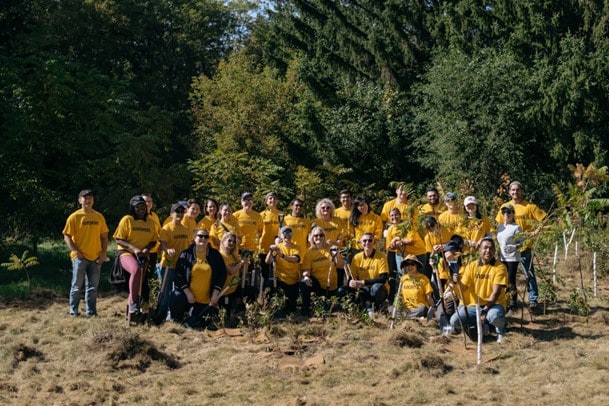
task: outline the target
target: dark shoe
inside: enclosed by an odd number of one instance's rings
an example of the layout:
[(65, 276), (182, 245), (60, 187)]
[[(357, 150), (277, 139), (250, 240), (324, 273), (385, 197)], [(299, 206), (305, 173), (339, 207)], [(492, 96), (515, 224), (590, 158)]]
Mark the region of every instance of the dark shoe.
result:
[(70, 317), (73, 317), (74, 318), (79, 316), (79, 314), (77, 313), (70, 312)]
[(97, 313), (95, 312), (87, 312), (86, 315), (87, 319), (88, 318), (96, 317), (97, 315)]
[(218, 329), (218, 328), (215, 324), (215, 323), (211, 322), (213, 323), (208, 324), (206, 327), (207, 330), (212, 331), (217, 331)]
[(138, 312), (129, 313), (128, 315), (128, 319), (129, 325), (133, 326), (144, 323), (146, 318), (144, 314), (143, 313), (138, 311)]

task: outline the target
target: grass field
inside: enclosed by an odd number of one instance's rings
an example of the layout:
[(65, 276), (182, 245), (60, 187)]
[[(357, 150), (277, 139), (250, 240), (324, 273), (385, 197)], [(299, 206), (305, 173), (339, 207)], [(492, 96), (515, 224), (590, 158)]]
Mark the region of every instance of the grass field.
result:
[[(0, 401), (4, 404), (275, 404), (315, 405), (342, 404), (388, 405), (401, 404), (442, 404), (459, 405), (512, 403), (517, 404), (609, 404), (609, 326), (608, 288), (606, 279), (600, 279), (598, 296), (588, 298), (592, 313), (586, 318), (568, 308), (569, 295), (580, 283), (574, 260), (561, 264), (559, 271), (562, 282), (558, 287), (558, 301), (548, 304), (544, 314), (532, 316), (525, 310), (522, 325), (520, 317), (511, 319), (506, 342), (499, 344), (493, 342), (483, 343), (482, 364), (476, 365), (476, 345), (468, 341), (465, 347), (463, 336), (441, 337), (435, 322), (402, 319), (391, 331), (387, 316), (377, 315), (373, 321), (338, 313), (329, 318), (295, 319), (269, 323), (260, 328), (241, 327), (213, 332), (188, 330), (170, 322), (158, 327), (147, 326), (128, 327), (124, 319), (125, 297), (102, 288), (98, 304), (99, 318), (68, 318), (67, 292), (70, 276), (68, 260), (57, 258), (61, 266), (49, 280), (49, 288), (41, 285), (45, 279), (35, 275), (32, 292), (4, 298), (0, 304)], [(2, 288), (20, 283), (3, 279)], [(587, 271), (584, 286), (593, 287)]]

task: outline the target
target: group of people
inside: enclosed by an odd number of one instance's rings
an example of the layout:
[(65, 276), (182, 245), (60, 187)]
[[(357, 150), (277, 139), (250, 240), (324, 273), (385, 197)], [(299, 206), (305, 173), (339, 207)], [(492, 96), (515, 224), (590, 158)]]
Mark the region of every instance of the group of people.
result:
[[(278, 209), (278, 195), (270, 191), (264, 198), (265, 209), (260, 212), (254, 211), (254, 195), (248, 191), (241, 194), (241, 209), (234, 212), (230, 204), (208, 199), (202, 205), (195, 199), (172, 204), (170, 216), (162, 223), (153, 210), (153, 200), (150, 194), (136, 195), (130, 201), (130, 212), (121, 219), (113, 235), (117, 245), (116, 264), (129, 274), (128, 319), (135, 324), (142, 319), (141, 298), (148, 300), (146, 276), (156, 270), (161, 283), (161, 293), (156, 316), (170, 318), (192, 327), (206, 327), (220, 304), (230, 309), (262, 294), (280, 294), (286, 299), (277, 317), (297, 311), (299, 297), (302, 315), (311, 314), (311, 295), (327, 298), (335, 296), (354, 301), (370, 314), (395, 305), (408, 317), (421, 317), (434, 312), (442, 327), (450, 324), (456, 331), (470, 318), (471, 305), (481, 305), (486, 321), (495, 327), (499, 338), (505, 335), (505, 312), (517, 307), (516, 278), (520, 264), (527, 272), (529, 306), (537, 306), (538, 292), (528, 239), (539, 231), (546, 212), (525, 199), (522, 184), (515, 180), (509, 186), (510, 201), (501, 206), (493, 222), (481, 213), (475, 196), (466, 196), (461, 205), (456, 193), (446, 193), (442, 199), (436, 187), (427, 188), (424, 205), (413, 201), (405, 186), (397, 186), (395, 198), (385, 203), (379, 215), (373, 212), (364, 196), (353, 196), (347, 189), (339, 192), (339, 208), (328, 198), (320, 199), (315, 206), (315, 218), (305, 218), (303, 199), (292, 199), (287, 215)], [(108, 228), (102, 215), (93, 209), (94, 199), (92, 190), (82, 190), (77, 198), (82, 208), (68, 217), (63, 233), (74, 265), (70, 298), (70, 314), (77, 317), (83, 286), (85, 290), (86, 316), (94, 316), (100, 265), (107, 259)], [(466, 263), (467, 255), (480, 258)], [(495, 240), (499, 248), (495, 258)]]

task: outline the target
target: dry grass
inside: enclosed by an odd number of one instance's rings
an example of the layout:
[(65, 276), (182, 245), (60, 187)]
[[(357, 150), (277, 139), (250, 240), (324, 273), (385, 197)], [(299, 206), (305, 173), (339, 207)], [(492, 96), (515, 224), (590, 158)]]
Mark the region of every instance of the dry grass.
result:
[(549, 306), (545, 315), (535, 316), (532, 322), (527, 313), (521, 326), (519, 318), (512, 320), (507, 340), (504, 344), (484, 343), (482, 365), (476, 365), (476, 347), (470, 341), (465, 349), (463, 336), (439, 337), (436, 324), (418, 321), (398, 321), (394, 330), (389, 330), (389, 320), (380, 315), (372, 324), (350, 321), (339, 315), (325, 320), (281, 322), (264, 329), (226, 329), (214, 333), (188, 330), (171, 323), (158, 327), (128, 327), (123, 317), (125, 299), (121, 297), (100, 298), (98, 309), (101, 317), (72, 319), (67, 316), (67, 299), (37, 293), (29, 303), (4, 303), (0, 308), (0, 403), (5, 404), (241, 404), (344, 405), (443, 404), (458, 405), (510, 403), (517, 404), (609, 404), (609, 335), (609, 310), (607, 306), (607, 287), (603, 283), (600, 297), (591, 299), (593, 313), (587, 318), (570, 314), (563, 300)]

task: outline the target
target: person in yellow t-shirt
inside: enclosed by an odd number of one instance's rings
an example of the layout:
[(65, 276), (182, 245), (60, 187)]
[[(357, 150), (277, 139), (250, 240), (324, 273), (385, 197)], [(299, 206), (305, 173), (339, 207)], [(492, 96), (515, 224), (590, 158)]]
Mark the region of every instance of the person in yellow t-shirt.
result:
[(347, 189), (344, 189), (339, 192), (339, 200), (342, 206), (335, 208), (333, 215), (339, 218), (344, 223), (342, 224), (348, 225), (351, 214), (353, 199), (351, 192)]
[(431, 186), (427, 188), (425, 197), (428, 201), (419, 207), (419, 213), (423, 218), (429, 216), (435, 217), (437, 221), (439, 215), (447, 209), (440, 201), (440, 195), (436, 187)]
[(300, 283), (300, 288), (302, 300), (302, 313), (307, 316), (310, 315), (311, 293), (328, 298), (336, 295), (338, 286), (338, 277), (337, 268), (344, 268), (344, 258), (338, 252), (338, 246), (327, 241), (325, 232), (321, 227), (315, 226), (311, 232), (312, 243), (306, 251), (302, 265), (302, 279)]
[(199, 201), (196, 199), (189, 199), (186, 203), (186, 210), (185, 215), (181, 223), (188, 228), (194, 235), (194, 230), (197, 229), (197, 219), (201, 211)]
[(383, 229), (383, 223), (380, 217), (371, 211), (366, 198), (362, 196), (357, 196), (354, 200), (350, 220), (350, 232), (354, 237), (356, 241), (360, 241), (364, 233), (370, 232), (375, 237), (375, 241), (379, 241), (382, 237)]
[[(151, 248), (148, 261), (148, 268), (143, 275), (144, 279), (142, 283), (142, 298), (143, 302), (148, 302), (150, 294), (150, 287), (149, 285), (150, 279), (155, 274), (158, 260), (158, 253), (160, 249), (160, 244), (158, 241), (155, 246)], [(148, 216), (153, 220), (157, 228), (157, 242), (159, 239), (161, 228), (160, 220), (157, 214), (153, 211), (154, 201), (151, 193), (141, 193), (141, 195), (144, 199), (146, 203)]]
[[(265, 259), (266, 264), (274, 264), (275, 268), (275, 275), (277, 286), (283, 293), (286, 299), (284, 308), (275, 317), (283, 316), (284, 312), (291, 313), (296, 310), (297, 300), (299, 292), (301, 249), (297, 245), (292, 242), (293, 230), (288, 226), (283, 226), (280, 230), (282, 241), (271, 244)], [(266, 287), (272, 287), (273, 281), (268, 279)]]
[(495, 259), (495, 242), (490, 238), (484, 238), (479, 246), (480, 259), (469, 263), (464, 268), (461, 274), (457, 273), (452, 274), (453, 282), (459, 285), (465, 296), (461, 298), (462, 303), (459, 307), (458, 312), (451, 317), (450, 323), (454, 330), (460, 330), (460, 325), (457, 319), (461, 318), (462, 324), (476, 320), (476, 303), (481, 307), (481, 322), (494, 326), (497, 336), (497, 342), (501, 343), (504, 339), (506, 333), (505, 326), (505, 292), (507, 284), (507, 270), (504, 264)]
[(259, 254), (262, 273), (265, 280), (269, 280), (270, 266), (265, 261), (270, 245), (274, 244), (275, 240), (278, 236), (280, 227), (283, 226), (284, 213), (278, 210), (278, 195), (274, 192), (270, 192), (265, 195), (265, 204), (266, 208), (260, 213), (262, 221), (262, 228), (259, 243), (260, 254)]
[(400, 280), (401, 291), (399, 292), (402, 303), (407, 309), (406, 317), (411, 318), (415, 318), (426, 317), (430, 308), (435, 308), (435, 304), (432, 297), (433, 289), (430, 280), (418, 270), (423, 268), (423, 264), (413, 255), (407, 255), (400, 264), (403, 275)]
[(79, 316), (79, 305), (83, 287), (85, 287), (86, 316), (91, 317), (97, 315), (96, 300), (101, 268), (101, 264), (107, 260), (108, 233), (109, 231), (103, 215), (93, 209), (94, 201), (93, 191), (86, 189), (79, 192), (78, 199), (81, 208), (69, 216), (62, 232), (67, 246), (70, 250), (70, 256), (72, 263), (72, 277), (69, 301), (69, 314), (74, 317)]
[(375, 248), (376, 244), (374, 234), (370, 232), (364, 232), (359, 242), (363, 250), (353, 256), (351, 266), (352, 278), (347, 286), (339, 288), (339, 297), (349, 297), (363, 306), (371, 317), (373, 314), (373, 304), (377, 310), (381, 308), (388, 295), (389, 286), (388, 285), (389, 271), (386, 256)]
[(219, 217), (219, 206), (218, 202), (214, 199), (208, 198), (205, 203), (204, 210), (205, 216), (198, 222), (197, 227), (199, 229), (204, 229), (210, 231), (213, 224), (216, 223)]
[(217, 329), (212, 319), (218, 314), (218, 305), (220, 298), (220, 294), (227, 278), (226, 267), (222, 255), (208, 244), (209, 238), (209, 231), (195, 229), (195, 236), (194, 243), (181, 253), (177, 263), (175, 277), (175, 288), (170, 297), (169, 306), (172, 319), (190, 328), (206, 328), (211, 331)]
[(408, 192), (408, 186), (405, 184), (399, 184), (395, 191), (397, 197), (388, 201), (383, 205), (380, 216), (384, 227), (390, 225), (389, 216), (390, 210), (397, 207), (400, 211), (401, 217), (405, 220), (407, 219), (415, 224), (418, 220), (418, 210), (415, 206), (410, 204)]
[(226, 266), (227, 276), (224, 286), (227, 290), (224, 295), (224, 300), (222, 301), (222, 306), (227, 309), (229, 315), (235, 311), (242, 307), (242, 299), (246, 298), (253, 302), (255, 295), (253, 291), (253, 287), (240, 283), (243, 279), (248, 269), (248, 261), (240, 256), (238, 250), (238, 240), (237, 235), (232, 232), (224, 233), (221, 241), (219, 250)]
[(225, 203), (220, 206), (219, 210), (220, 216), (216, 222), (212, 226), (210, 230), (210, 242), (213, 248), (218, 249), (223, 235), (227, 232), (231, 232), (237, 235), (239, 241), (242, 237), (242, 233), (237, 220), (232, 214), (232, 207), (227, 203)]
[(442, 227), (448, 230), (451, 235), (457, 234), (463, 236), (464, 232), (465, 219), (466, 219), (465, 213), (461, 210), (455, 193), (450, 192), (445, 195), (445, 204), (448, 209), (438, 216), (438, 221)]
[(303, 212), (304, 200), (295, 197), (290, 204), (291, 209), (291, 213), (284, 217), (284, 225), (288, 226), (293, 230), (293, 234), (292, 238), (295, 244), (303, 250), (305, 250), (308, 245), (308, 238), (311, 227), (311, 221), (303, 216)]
[(258, 243), (262, 230), (262, 218), (260, 214), (253, 210), (253, 195), (249, 192), (244, 192), (241, 196), (241, 203), (242, 209), (235, 212), (233, 215), (237, 220), (243, 236), (239, 247), (242, 255), (251, 257), (257, 249)]
[[(519, 225), (523, 232), (527, 234), (527, 238), (533, 237), (541, 231), (544, 221), (547, 215), (545, 211), (540, 208), (536, 205), (524, 199), (524, 190), (522, 184), (518, 181), (512, 181), (509, 186), (509, 194), (512, 199), (501, 206), (495, 218), (497, 224), (501, 224), (503, 220), (501, 211), (505, 206), (510, 205), (514, 208), (514, 221)], [(535, 271), (532, 260), (532, 250), (526, 241), (521, 251), (521, 261), (528, 274), (528, 295), (529, 305), (532, 310), (536, 309), (538, 305), (538, 298), (539, 294)]]
[(130, 201), (130, 213), (121, 219), (113, 236), (117, 243), (117, 255), (121, 266), (126, 272), (130, 274), (129, 283), (129, 296), (128, 300), (129, 306), (128, 317), (130, 324), (142, 322), (143, 318), (140, 307), (141, 286), (144, 269), (142, 266), (146, 264), (149, 254), (149, 250), (157, 244), (157, 227), (154, 221), (148, 216), (147, 211), (146, 203), (144, 199), (141, 195), (135, 195)]

